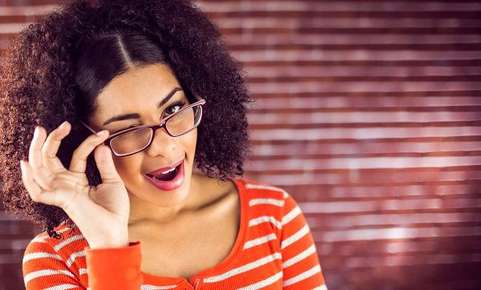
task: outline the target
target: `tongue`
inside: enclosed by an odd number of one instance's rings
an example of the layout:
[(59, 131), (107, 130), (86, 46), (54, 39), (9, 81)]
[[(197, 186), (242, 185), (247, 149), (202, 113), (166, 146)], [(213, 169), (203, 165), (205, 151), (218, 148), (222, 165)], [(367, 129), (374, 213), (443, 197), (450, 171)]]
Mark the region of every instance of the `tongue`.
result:
[(156, 179), (164, 181), (168, 181), (173, 179), (176, 176), (177, 172), (177, 167), (176, 169), (170, 172), (171, 173), (164, 174), (160, 174), (154, 177), (156, 178)]

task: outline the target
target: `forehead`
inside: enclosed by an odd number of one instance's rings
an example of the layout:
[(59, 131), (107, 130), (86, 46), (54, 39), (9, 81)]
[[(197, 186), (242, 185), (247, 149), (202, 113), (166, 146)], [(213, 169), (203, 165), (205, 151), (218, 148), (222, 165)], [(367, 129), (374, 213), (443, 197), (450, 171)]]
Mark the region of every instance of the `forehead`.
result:
[[(130, 68), (125, 72), (117, 76), (108, 83), (96, 98), (96, 110), (93, 117), (96, 119), (108, 118), (116, 114), (125, 113), (139, 113), (146, 108), (155, 109), (160, 100), (166, 96), (174, 87), (180, 87), (179, 83), (168, 65), (162, 64), (152, 64), (150, 65), (142, 66)], [(179, 92), (175, 95), (182, 95)]]

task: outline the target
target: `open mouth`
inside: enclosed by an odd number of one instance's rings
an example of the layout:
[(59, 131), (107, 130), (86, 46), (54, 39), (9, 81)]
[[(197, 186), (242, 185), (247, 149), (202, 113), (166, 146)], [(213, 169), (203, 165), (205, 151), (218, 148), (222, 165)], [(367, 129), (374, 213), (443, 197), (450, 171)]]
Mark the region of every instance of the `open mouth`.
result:
[(162, 181), (170, 181), (174, 179), (178, 174), (180, 170), (180, 166), (183, 164), (181, 162), (179, 165), (169, 171), (163, 173), (159, 173), (155, 175), (146, 173), (146, 175), (151, 178), (155, 180)]
[(185, 160), (183, 159), (176, 164), (178, 165), (171, 169), (160, 169), (144, 174), (145, 178), (154, 186), (159, 189), (163, 191), (170, 191), (175, 190), (179, 188), (183, 185), (185, 177)]

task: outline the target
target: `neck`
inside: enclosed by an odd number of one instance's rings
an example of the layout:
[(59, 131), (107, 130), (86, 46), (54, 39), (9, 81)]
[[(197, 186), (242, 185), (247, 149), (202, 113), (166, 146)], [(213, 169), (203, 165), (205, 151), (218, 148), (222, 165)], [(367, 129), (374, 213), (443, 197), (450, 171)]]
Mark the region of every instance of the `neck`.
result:
[(186, 213), (195, 211), (201, 202), (199, 192), (199, 188), (202, 188), (202, 178), (196, 174), (192, 174), (190, 185), (187, 190), (189, 191), (183, 200), (170, 202), (167, 200), (162, 200), (156, 203), (149, 200), (143, 199), (138, 195), (129, 191), (130, 205), (129, 227), (140, 223), (149, 222), (154, 222), (158, 224), (167, 223), (177, 220), (181, 216)]

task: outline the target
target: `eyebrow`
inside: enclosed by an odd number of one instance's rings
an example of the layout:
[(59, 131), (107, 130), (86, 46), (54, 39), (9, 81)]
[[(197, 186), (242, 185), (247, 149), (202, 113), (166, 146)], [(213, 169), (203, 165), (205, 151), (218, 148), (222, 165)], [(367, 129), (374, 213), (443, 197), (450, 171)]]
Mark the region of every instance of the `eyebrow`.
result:
[[(128, 114), (124, 114), (115, 116), (109, 119), (103, 123), (103, 126), (113, 122), (118, 121), (130, 119), (136, 119), (140, 118), (140, 115), (136, 113), (130, 113)], [(166, 103), (174, 96), (177, 91), (182, 91), (182, 89), (178, 87), (175, 87), (166, 97), (161, 100), (157, 106), (157, 109), (161, 107)]]

